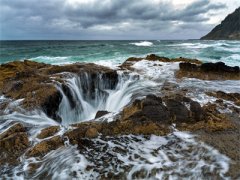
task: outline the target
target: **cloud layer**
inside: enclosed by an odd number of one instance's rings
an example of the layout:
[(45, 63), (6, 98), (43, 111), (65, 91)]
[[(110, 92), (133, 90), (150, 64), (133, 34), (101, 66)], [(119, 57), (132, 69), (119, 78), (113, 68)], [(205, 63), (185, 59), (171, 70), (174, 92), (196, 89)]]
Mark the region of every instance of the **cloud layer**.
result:
[(227, 8), (224, 3), (207, 0), (189, 0), (182, 4), (176, 4), (177, 1), (163, 0), (155, 0), (151, 1), (147, 0), (83, 0), (20, 0), (16, 1), (4, 0), (0, 0), (0, 11), (1, 39), (175, 39), (198, 38), (211, 29), (214, 25), (210, 23), (212, 17), (217, 16), (217, 14)]

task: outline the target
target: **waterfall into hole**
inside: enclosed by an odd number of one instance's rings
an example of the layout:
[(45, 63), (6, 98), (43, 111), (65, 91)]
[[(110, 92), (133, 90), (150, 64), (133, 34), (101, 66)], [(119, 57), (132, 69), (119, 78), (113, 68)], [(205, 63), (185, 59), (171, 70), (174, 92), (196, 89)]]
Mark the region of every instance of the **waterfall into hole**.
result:
[(113, 83), (112, 80), (108, 79), (101, 74), (98, 74), (94, 77), (87, 73), (83, 73), (79, 75), (74, 75), (71, 77), (66, 79), (64, 83), (58, 85), (58, 88), (62, 95), (62, 100), (59, 107), (58, 114), (61, 118), (64, 126), (82, 121), (93, 119), (99, 110), (103, 110), (111, 112), (118, 112), (126, 105), (131, 101), (133, 96), (135, 92), (147, 92), (148, 88), (155, 85), (155, 83), (141, 80), (138, 75), (120, 73), (119, 71), (116, 84)]

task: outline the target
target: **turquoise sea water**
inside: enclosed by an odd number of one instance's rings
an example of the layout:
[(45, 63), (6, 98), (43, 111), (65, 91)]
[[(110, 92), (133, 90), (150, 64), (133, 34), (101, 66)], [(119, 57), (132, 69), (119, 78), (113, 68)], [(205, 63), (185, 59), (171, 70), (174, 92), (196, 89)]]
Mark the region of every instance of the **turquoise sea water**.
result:
[(129, 57), (134, 56), (144, 56), (151, 53), (154, 53), (161, 56), (165, 56), (171, 58), (180, 57), (196, 58), (206, 62), (210, 61), (211, 62), (222, 61), (229, 65), (240, 66), (240, 41), (205, 41), (195, 40), (173, 41), (159, 41), (154, 41), (0, 41), (0, 63), (4, 63), (10, 61), (17, 60), (30, 59), (35, 61), (56, 64), (62, 64), (78, 62), (93, 62), (109, 66), (121, 63)]

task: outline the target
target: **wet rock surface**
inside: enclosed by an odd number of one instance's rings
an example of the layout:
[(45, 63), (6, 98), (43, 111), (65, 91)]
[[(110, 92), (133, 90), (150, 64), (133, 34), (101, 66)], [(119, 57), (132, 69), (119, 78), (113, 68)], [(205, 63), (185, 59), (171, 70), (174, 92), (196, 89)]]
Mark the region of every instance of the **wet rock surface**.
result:
[(58, 136), (55, 136), (49, 139), (45, 140), (44, 140), (34, 146), (27, 151), (26, 156), (30, 157), (43, 156), (50, 152), (50, 151), (55, 150), (64, 145), (64, 141), (63, 141), (62, 137)]
[(0, 135), (0, 149), (1, 147), (0, 154), (0, 165), (6, 164), (13, 165), (18, 163), (19, 162), (19, 158), (26, 150), (28, 148), (30, 144), (26, 130), (26, 129), (23, 125), (19, 123), (16, 123), (13, 125), (8, 129), (2, 133)]
[(87, 73), (91, 78), (92, 82), (90, 82), (91, 87), (85, 90), (85, 91), (89, 92), (92, 97), (95, 93), (94, 91), (96, 87), (97, 77), (98, 74), (102, 74), (102, 78), (110, 83), (107, 83), (110, 89), (115, 87), (118, 81), (118, 75), (116, 71), (105, 67), (92, 64), (84, 64), (78, 63), (69, 65), (61, 66), (52, 65), (30, 61), (28, 60), (23, 61), (16, 61), (0, 65), (0, 93), (7, 97), (11, 98), (15, 100), (20, 99), (24, 99), (21, 103), (22, 107), (28, 110), (33, 110), (38, 108), (42, 109), (48, 116), (56, 120), (61, 121), (61, 119), (57, 116), (56, 111), (57, 111), (62, 98), (62, 95), (56, 87), (56, 82), (63, 83), (64, 85), (64, 78), (69, 75), (65, 73), (70, 73), (77, 76), (81, 76)]
[[(28, 152), (28, 156), (41, 156), (52, 150), (56, 149), (62, 146), (64, 137), (68, 139), (71, 144), (79, 144), (85, 138), (95, 138), (99, 136), (110, 136), (115, 137), (115, 136), (132, 134), (139, 135), (149, 135), (153, 134), (158, 135), (165, 135), (173, 131), (172, 127), (172, 123), (175, 123), (177, 128), (181, 130), (194, 131), (198, 131), (200, 130), (208, 132), (217, 132), (227, 130), (233, 130), (237, 128), (226, 115), (220, 113), (217, 109), (216, 105), (210, 104), (201, 107), (200, 104), (186, 97), (179, 96), (172, 97), (171, 99), (158, 97), (154, 95), (149, 95), (144, 99), (135, 101), (130, 105), (124, 108), (120, 116), (117, 120), (110, 122), (103, 122), (91, 121), (75, 124), (73, 130), (70, 130), (65, 133), (62, 138), (59, 136), (55, 136), (49, 139), (43, 141), (36, 145)], [(59, 128), (54, 126), (43, 130), (47, 135), (50, 130), (54, 130)], [(190, 108), (187, 108), (185, 104), (188, 101)]]
[(240, 106), (240, 93), (228, 93), (221, 91), (218, 91), (214, 92), (208, 92), (206, 93), (207, 95), (222, 99), (228, 101), (232, 101), (235, 105)]
[(108, 111), (98, 111), (95, 116), (95, 119), (103, 116), (109, 113)]
[(40, 130), (42, 131), (37, 135), (37, 138), (42, 139), (46, 139), (44, 138), (50, 137), (57, 133), (60, 129), (60, 127), (58, 126), (51, 126), (49, 127), (48, 127), (44, 129)]
[(240, 126), (240, 119), (238, 115), (228, 115), (228, 117), (234, 125), (237, 128), (233, 129), (226, 129), (222, 131), (212, 132), (203, 131), (201, 130), (195, 132), (199, 135), (198, 137), (201, 141), (205, 142), (220, 151), (220, 153), (227, 155), (232, 161), (230, 164), (230, 168), (228, 173), (227, 174), (233, 179), (238, 179), (240, 176), (239, 168), (240, 166), (240, 149), (239, 151), (240, 143), (240, 130), (239, 132)]
[(195, 64), (188, 62), (183, 62), (179, 64), (180, 69), (176, 72), (176, 77), (179, 78), (185, 77), (192, 78), (196, 78), (206, 80), (240, 80), (240, 70), (238, 66), (233, 67), (225, 65), (226, 64), (222, 62), (212, 63), (204, 63), (200, 65)]

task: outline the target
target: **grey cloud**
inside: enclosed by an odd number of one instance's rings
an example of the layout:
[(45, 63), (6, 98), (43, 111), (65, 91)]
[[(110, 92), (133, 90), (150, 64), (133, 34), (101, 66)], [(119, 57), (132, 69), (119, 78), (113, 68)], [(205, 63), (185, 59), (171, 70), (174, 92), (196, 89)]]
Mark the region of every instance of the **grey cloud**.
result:
[[(209, 12), (225, 8), (225, 5), (217, 3), (213, 3), (208, 0), (199, 0), (182, 9), (176, 9), (170, 1), (161, 2), (158, 4), (154, 4), (147, 0), (114, 0), (108, 1), (104, 0), (91, 3), (82, 4), (74, 7), (69, 4), (64, 0), (20, 0), (16, 1), (4, 0), (0, 0), (0, 8), (1, 39), (27, 39), (31, 38), (42, 39), (48, 38), (65, 39), (69, 38), (86, 39), (94, 37), (99, 38), (108, 36), (111, 37), (120, 37), (121, 35), (125, 38), (138, 38), (137, 34), (142, 34), (142, 39), (151, 37), (146, 35), (152, 33), (151, 38), (154, 34), (158, 37), (166, 37), (170, 32), (175, 33), (179, 29), (190, 30), (193, 28), (192, 24), (200, 26), (204, 24), (209, 18), (205, 15)], [(107, 31), (101, 30), (98, 26), (105, 26), (113, 28)], [(124, 23), (131, 24), (127, 26), (123, 26)], [(128, 33), (129, 37), (125, 34)], [(184, 24), (184, 26), (178, 24)]]

